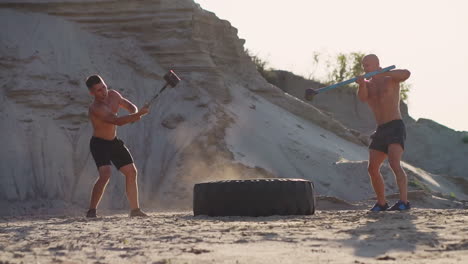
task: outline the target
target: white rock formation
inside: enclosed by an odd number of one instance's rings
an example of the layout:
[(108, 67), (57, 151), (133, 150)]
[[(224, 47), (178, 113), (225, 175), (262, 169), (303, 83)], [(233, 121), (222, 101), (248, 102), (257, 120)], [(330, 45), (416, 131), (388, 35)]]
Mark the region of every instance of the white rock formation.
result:
[[(1, 39), (0, 52), (0, 147), (0, 208), (9, 210), (22, 202), (43, 200), (70, 203), (86, 208), (97, 171), (89, 151), (89, 140), (93, 131), (87, 119), (87, 106), (92, 100), (83, 81), (89, 74), (99, 73), (110, 87), (140, 106), (163, 85), (162, 75), (169, 69), (174, 69), (183, 80), (176, 89), (167, 89), (142, 121), (119, 128), (118, 136), (125, 141), (134, 156), (139, 173), (141, 206), (159, 209), (190, 209), (193, 184), (201, 181), (267, 177), (298, 177), (314, 180), (318, 193), (350, 200), (360, 200), (372, 195), (366, 169), (367, 149), (349, 130), (317, 109), (284, 93), (264, 80), (256, 71), (255, 66), (244, 52), (244, 41), (238, 38), (236, 29), (190, 0), (102, 1), (84, 1), (18, 1), (0, 4)], [(124, 178), (115, 171), (101, 203), (101, 208), (126, 208)], [(460, 198), (464, 193), (454, 187), (454, 191)], [(389, 190), (395, 190), (395, 184), (390, 179)], [(433, 181), (429, 174), (427, 182)]]

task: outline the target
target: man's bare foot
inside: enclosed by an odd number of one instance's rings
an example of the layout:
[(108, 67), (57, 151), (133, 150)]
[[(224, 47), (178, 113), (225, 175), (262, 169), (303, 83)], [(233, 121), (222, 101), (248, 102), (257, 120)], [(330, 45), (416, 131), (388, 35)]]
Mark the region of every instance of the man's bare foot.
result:
[(131, 211), (129, 215), (131, 217), (148, 217), (148, 215), (142, 211), (141, 210), (140, 208), (138, 208), (131, 210)]

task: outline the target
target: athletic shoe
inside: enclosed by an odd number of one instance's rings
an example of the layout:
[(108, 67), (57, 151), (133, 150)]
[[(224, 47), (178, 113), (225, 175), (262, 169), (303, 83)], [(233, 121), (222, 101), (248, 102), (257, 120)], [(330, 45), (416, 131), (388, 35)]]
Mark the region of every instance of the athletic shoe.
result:
[(389, 207), (388, 203), (385, 203), (385, 205), (380, 205), (377, 201), (374, 206), (370, 209), (370, 211), (375, 212), (386, 211)]
[(89, 209), (86, 215), (87, 218), (95, 218), (97, 217), (96, 210), (97, 209)]
[(129, 215), (131, 217), (148, 217), (148, 215), (140, 210), (140, 208), (138, 208), (131, 210), (131, 211)]
[(409, 210), (411, 207), (410, 203), (408, 202), (405, 204), (403, 201), (399, 200), (399, 201), (395, 203), (392, 207), (387, 210), (392, 211), (398, 211)]

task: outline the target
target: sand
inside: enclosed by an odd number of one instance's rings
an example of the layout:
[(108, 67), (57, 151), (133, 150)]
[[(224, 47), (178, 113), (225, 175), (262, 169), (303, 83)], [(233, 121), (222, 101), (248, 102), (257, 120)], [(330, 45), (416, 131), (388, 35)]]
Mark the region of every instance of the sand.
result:
[(0, 218), (0, 263), (205, 263), (465, 263), (468, 256), (468, 210), (458, 209), (413, 209), (408, 212), (394, 212), (372, 213), (362, 210), (332, 211), (318, 211), (313, 216), (231, 217), (210, 217), (202, 216), (194, 217), (191, 212), (150, 212), (151, 217), (143, 219), (128, 218), (126, 214), (107, 212), (105, 216), (92, 220), (81, 217), (53, 216), (28, 216)]

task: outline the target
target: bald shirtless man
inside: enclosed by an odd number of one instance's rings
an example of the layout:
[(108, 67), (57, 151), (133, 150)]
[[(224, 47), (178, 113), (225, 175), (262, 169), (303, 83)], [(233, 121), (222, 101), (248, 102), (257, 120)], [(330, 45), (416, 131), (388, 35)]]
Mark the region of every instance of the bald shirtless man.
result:
[[(406, 80), (411, 76), (409, 70), (400, 70), (398, 69), (376, 75), (369, 80), (365, 80), (361, 75), (356, 82), (359, 84), (358, 96), (361, 101), (367, 102), (373, 113), (378, 126), (375, 133), (371, 136), (372, 141), (369, 147), (369, 155), (368, 172), (370, 176), (372, 185), (377, 197), (377, 201), (370, 211), (400, 210), (406, 210), (410, 209), (410, 204), (407, 198), (407, 176), (400, 163), (404, 148), (404, 142), (406, 138), (406, 131), (399, 108), (400, 102), (400, 83)], [(399, 190), (400, 200), (390, 208), (385, 198), (385, 189), (383, 179), (380, 173), (380, 168), (383, 162), (387, 157), (390, 165), (394, 173)], [(373, 54), (365, 56), (362, 61), (363, 68), (366, 73), (381, 70), (378, 57)]]
[[(142, 116), (149, 112), (149, 107), (146, 105), (138, 111), (136, 106), (116, 91), (108, 89), (103, 79), (98, 75), (92, 75), (87, 78), (86, 83), (90, 93), (95, 98), (89, 109), (89, 117), (92, 123), (94, 131), (90, 143), (90, 149), (99, 173), (99, 177), (96, 182), (93, 189), (89, 209), (87, 213), (87, 217), (96, 217), (96, 209), (100, 201), (106, 186), (108, 184), (111, 174), (111, 162), (126, 178), (126, 193), (131, 208), (130, 217), (139, 216), (144, 217), (149, 216), (139, 209), (137, 178), (137, 171), (132, 156), (122, 140), (117, 138), (117, 127), (140, 120)], [(117, 116), (118, 108), (124, 108), (131, 114), (123, 116)]]

